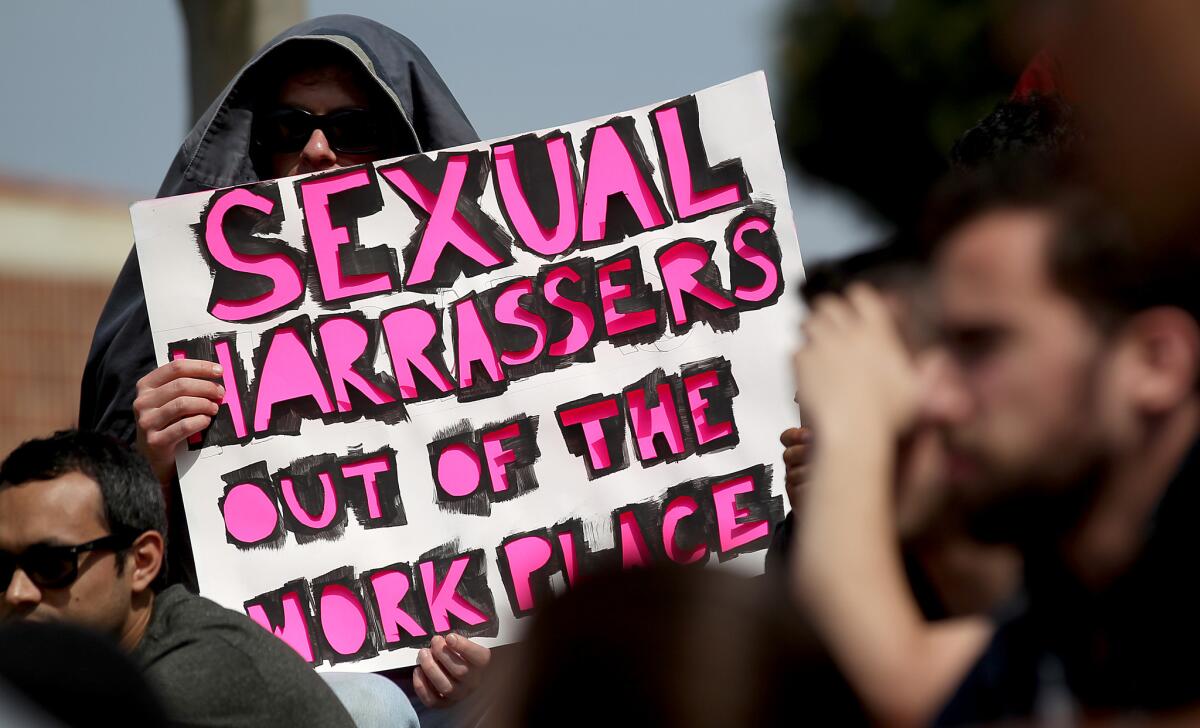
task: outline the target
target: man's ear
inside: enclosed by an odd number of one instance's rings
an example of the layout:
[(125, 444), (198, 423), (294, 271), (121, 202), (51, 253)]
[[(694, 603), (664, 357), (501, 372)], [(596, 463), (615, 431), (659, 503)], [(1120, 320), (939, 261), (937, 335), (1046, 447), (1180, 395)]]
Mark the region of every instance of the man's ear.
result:
[(1162, 414), (1197, 392), (1197, 378), (1200, 373), (1200, 326), (1192, 316), (1183, 310), (1175, 307), (1162, 306), (1143, 311), (1134, 316), (1126, 328), (1128, 343), (1132, 345), (1133, 362), (1136, 368), (1132, 383), (1134, 398), (1142, 410), (1150, 414)]
[(156, 531), (148, 531), (141, 534), (133, 543), (126, 552), (126, 567), (130, 572), (131, 587), (134, 593), (144, 592), (151, 587), (163, 566), (164, 548), (164, 540), (161, 534)]

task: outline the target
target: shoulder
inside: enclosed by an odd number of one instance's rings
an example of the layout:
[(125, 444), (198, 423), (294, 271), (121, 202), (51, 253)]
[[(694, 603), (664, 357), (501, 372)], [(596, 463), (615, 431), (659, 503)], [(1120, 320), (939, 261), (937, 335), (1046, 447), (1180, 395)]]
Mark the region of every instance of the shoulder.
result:
[(148, 644), (139, 647), (139, 657), (148, 680), (158, 688), (171, 715), (187, 716), (219, 715), (231, 725), (284, 725), (287, 719), (302, 719), (306, 716), (325, 716), (323, 725), (349, 725), (349, 718), (323, 679), (289, 647), (245, 616), (187, 592), (180, 587), (173, 587), (163, 592)]
[(998, 621), (995, 632), (984, 651), (967, 673), (935, 721), (936, 726), (976, 725), (992, 723), (1030, 715), (1039, 689), (1038, 678), (1040, 664), (1046, 656), (1028, 612), (1023, 609), (1010, 608)]

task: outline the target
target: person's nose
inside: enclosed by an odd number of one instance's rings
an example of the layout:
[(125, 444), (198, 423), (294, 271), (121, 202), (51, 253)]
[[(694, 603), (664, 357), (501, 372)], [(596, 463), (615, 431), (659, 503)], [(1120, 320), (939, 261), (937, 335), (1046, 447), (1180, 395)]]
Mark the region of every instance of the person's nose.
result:
[(938, 352), (925, 362), (922, 387), (922, 399), (920, 417), (926, 423), (938, 425), (948, 425), (960, 423), (970, 415), (971, 407), (971, 397), (961, 372), (947, 354)]
[(18, 611), (29, 609), (39, 603), (42, 595), (40, 590), (29, 578), (22, 569), (16, 568), (4, 594), (4, 601), (9, 607)]
[(331, 147), (322, 129), (314, 129), (301, 153), (300, 168), (301, 173), (324, 170), (337, 166), (337, 155)]

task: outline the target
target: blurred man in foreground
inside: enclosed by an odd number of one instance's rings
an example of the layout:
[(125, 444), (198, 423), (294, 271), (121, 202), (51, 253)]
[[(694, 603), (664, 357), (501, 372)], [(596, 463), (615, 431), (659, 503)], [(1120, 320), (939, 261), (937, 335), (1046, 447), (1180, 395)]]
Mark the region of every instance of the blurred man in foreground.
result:
[[(1132, 245), (1120, 222), (1088, 194), (1039, 168), (977, 172), (954, 185), (939, 207), (935, 276), (945, 337), (957, 375), (947, 380), (967, 401), (961, 419), (946, 424), (950, 484), (978, 536), (1018, 545), (1026, 562), (1027, 605), (1002, 617), (998, 630), (938, 721), (949, 726), (1031, 716), (1048, 719), (1186, 708), (1200, 697), (1188, 666), (1200, 643), (1193, 618), (1197, 606), (1186, 583), (1187, 561), (1196, 548), (1193, 445), (1200, 434), (1200, 334), (1191, 282), (1197, 271), (1186, 255), (1171, 259)], [(796, 359), (801, 404), (821, 434), (810, 478), (826, 487), (809, 493), (808, 508), (820, 492), (843, 503), (857, 503), (862, 533), (886, 527), (884, 489), (862, 486), (887, 481), (894, 467), (896, 437), (914, 422), (920, 403), (918, 378), (877, 293), (860, 287), (845, 297), (825, 300), (806, 328), (811, 341)], [(913, 610), (888, 602), (862, 600), (817, 601), (814, 615), (847, 673), (879, 688), (878, 673), (871, 673), (871, 641), (846, 629), (846, 624), (909, 625), (902, 634), (916, 634)], [(981, 645), (979, 633), (961, 630), (917, 643), (929, 655), (939, 655), (943, 678), (965, 673)], [(854, 573), (862, 581), (890, 584), (894, 595), (902, 572), (894, 552), (864, 554)], [(824, 566), (802, 548), (794, 573), (799, 591)]]
[(1120, 221), (1086, 191), (1048, 178), (1043, 169), (983, 175), (953, 191), (944, 201), (935, 268), (945, 332), (972, 407), (970, 418), (948, 429), (952, 484), (974, 514), (974, 529), (984, 537), (1018, 544), (1025, 556), (1028, 608), (1005, 623), (947, 711), (944, 722), (968, 722), (1063, 709), (1074, 702), (1082, 711), (1174, 710), (1200, 701), (1200, 687), (1188, 674), (1200, 641), (1194, 617), (1198, 605), (1184, 578), (1198, 543), (1195, 444), (1200, 434), (1200, 329), (1194, 281), (1198, 271), (1194, 252), (1138, 246)]

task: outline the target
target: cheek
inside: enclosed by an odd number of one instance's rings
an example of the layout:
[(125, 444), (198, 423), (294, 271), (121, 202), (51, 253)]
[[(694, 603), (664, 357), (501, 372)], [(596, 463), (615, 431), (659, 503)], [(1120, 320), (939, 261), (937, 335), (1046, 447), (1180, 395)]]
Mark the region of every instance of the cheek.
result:
[(337, 158), (337, 163), (339, 166), (346, 167), (370, 163), (379, 159), (373, 155), (354, 154), (338, 153)]
[(301, 155), (298, 153), (289, 153), (287, 154), (276, 154), (272, 155), (272, 167), (274, 178), (278, 178), (292, 176), (298, 173), (299, 161)]
[(111, 559), (105, 562), (94, 564), (87, 574), (82, 574), (69, 591), (68, 597), (61, 606), (62, 616), (71, 621), (84, 624), (104, 632), (119, 630), (128, 614), (130, 607), (129, 587), (124, 581), (124, 575), (117, 575)]

